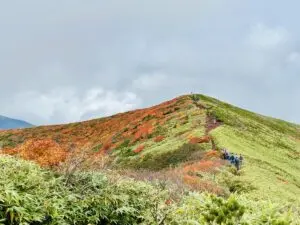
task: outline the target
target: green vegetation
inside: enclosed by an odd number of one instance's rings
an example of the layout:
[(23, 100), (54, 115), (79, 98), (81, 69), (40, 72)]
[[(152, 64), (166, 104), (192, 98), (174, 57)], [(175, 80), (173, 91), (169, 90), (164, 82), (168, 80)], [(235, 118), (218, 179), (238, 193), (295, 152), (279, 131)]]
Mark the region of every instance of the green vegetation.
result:
[(94, 152), (96, 152), (100, 151), (100, 150), (103, 146), (103, 145), (101, 142), (100, 144), (98, 144), (92, 148), (93, 153)]
[[(200, 151), (204, 151), (203, 146), (195, 144), (192, 144), (186, 143), (184, 144), (171, 152), (165, 151), (158, 154), (146, 153), (141, 157), (124, 158), (122, 162), (120, 161), (117, 162), (117, 166), (120, 167), (128, 166), (131, 167), (138, 169), (142, 169), (159, 170), (168, 167), (173, 167), (177, 165), (179, 165), (179, 163), (186, 162), (188, 158), (193, 152)], [(128, 154), (134, 155), (134, 154), (130, 148), (126, 148), (127, 156), (131, 156)]]
[(10, 157), (1, 156), (0, 161), (1, 172), (0, 189), (0, 224), (6, 225), (25, 224), (117, 224), (172, 224), (176, 225), (187, 224), (298, 224), (296, 210), (286, 206), (279, 206), (261, 202), (252, 202), (240, 196), (232, 196), (227, 199), (208, 194), (191, 193), (177, 194), (180, 200), (171, 199), (172, 188), (166, 185), (159, 185), (155, 182), (151, 183), (139, 181), (113, 174), (107, 174), (99, 172), (76, 172), (66, 179), (63, 173), (44, 170), (32, 163)]
[[(201, 152), (211, 150), (211, 144), (204, 143), (195, 145), (189, 144), (189, 137), (201, 137), (205, 135), (205, 128), (203, 125), (205, 124), (206, 116), (205, 112), (199, 112), (196, 106), (192, 105), (187, 111), (187, 109), (179, 111), (177, 108), (176, 112), (180, 114), (176, 117), (172, 117), (162, 125), (157, 125), (154, 130), (151, 136), (148, 136), (147, 139), (142, 142), (145, 148), (141, 153), (137, 154), (133, 152), (141, 143), (135, 143), (135, 145), (131, 146), (129, 140), (126, 140), (114, 150), (113, 155), (116, 157), (114, 165), (120, 168), (129, 167), (137, 169), (148, 169), (157, 170), (168, 167), (177, 165), (188, 160), (192, 153), (196, 151)], [(167, 138), (160, 142), (153, 141), (154, 138), (161, 135)]]
[(235, 167), (231, 166), (229, 166), (229, 167), (222, 171), (218, 176), (218, 181), (221, 185), (226, 187), (230, 193), (235, 193), (239, 194), (244, 193), (249, 193), (254, 190), (255, 190), (255, 186), (250, 182), (241, 179), (241, 171), (237, 171)]
[(249, 129), (253, 132), (259, 133), (261, 128), (260, 126), (264, 126), (268, 128), (273, 131), (278, 132), (284, 135), (290, 135), (297, 138), (300, 138), (300, 126), (284, 121), (260, 115), (231, 105), (210, 97), (199, 94), (200, 102), (207, 106), (209, 111), (215, 115), (218, 119), (222, 121), (226, 124), (234, 127), (240, 129), (245, 129), (249, 130)]
[(244, 110), (238, 108), (211, 98), (201, 95), (201, 102), (207, 106), (209, 111), (214, 114), (217, 118), (226, 124), (210, 132), (219, 148), (226, 147), (231, 152), (243, 154), (246, 158), (241, 180), (252, 183), (257, 188), (253, 191), (249, 192), (249, 197), (256, 199), (263, 197), (265, 199), (282, 200), (294, 202), (300, 200), (300, 135), (299, 126), (283, 121), (266, 117)]
[(16, 140), (12, 138), (12, 134), (8, 133), (8, 134), (1, 136), (0, 137), (0, 147), (15, 147), (18, 143), (22, 142), (22, 141), (20, 137), (18, 140)]

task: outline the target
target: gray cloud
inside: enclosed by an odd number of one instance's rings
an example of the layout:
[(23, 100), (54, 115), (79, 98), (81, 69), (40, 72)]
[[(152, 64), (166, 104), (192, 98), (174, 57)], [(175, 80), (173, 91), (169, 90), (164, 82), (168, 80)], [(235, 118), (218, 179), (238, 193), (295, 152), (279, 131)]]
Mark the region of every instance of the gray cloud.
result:
[(297, 23), (299, 3), (294, 0), (282, 2), (267, 1), (207, 0), (181, 0), (145, 1), (132, 0), (126, 1), (114, 0), (105, 2), (97, 1), (84, 2), (76, 0), (42, 2), (35, 0), (22, 1), (8, 1), (0, 4), (0, 101), (1, 107), (0, 114), (25, 119), (35, 124), (60, 123), (93, 118), (158, 103), (184, 93), (199, 92), (214, 96), (240, 106), (265, 114), (293, 121), (300, 123), (300, 107), (293, 102), (300, 96), (299, 82), (300, 58), (299, 40), (300, 30)]

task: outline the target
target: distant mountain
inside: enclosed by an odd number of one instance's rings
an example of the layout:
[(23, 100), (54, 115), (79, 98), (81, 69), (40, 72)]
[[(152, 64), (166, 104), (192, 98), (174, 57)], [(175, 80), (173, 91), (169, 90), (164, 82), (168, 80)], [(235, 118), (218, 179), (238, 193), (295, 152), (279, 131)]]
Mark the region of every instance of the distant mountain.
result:
[(3, 116), (0, 115), (0, 129), (8, 129), (25, 128), (32, 127), (33, 125), (24, 121), (10, 118)]

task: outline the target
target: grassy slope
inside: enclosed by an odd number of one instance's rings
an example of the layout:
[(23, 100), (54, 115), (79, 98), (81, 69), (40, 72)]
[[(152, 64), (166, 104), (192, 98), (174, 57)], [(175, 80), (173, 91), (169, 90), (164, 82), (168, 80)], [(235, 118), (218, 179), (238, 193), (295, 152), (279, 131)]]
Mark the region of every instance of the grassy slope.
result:
[(251, 181), (258, 189), (250, 193), (251, 196), (257, 198), (269, 198), (281, 200), (300, 200), (300, 138), (299, 126), (279, 120), (266, 117), (243, 110), (221, 102), (215, 99), (209, 98), (205, 96), (201, 96), (202, 103), (206, 104), (217, 117), (226, 123), (211, 132), (216, 141), (218, 146), (228, 148), (231, 152), (242, 153), (246, 158), (242, 179)]
[[(26, 158), (33, 148), (42, 148), (45, 154), (51, 154), (53, 145), (40, 143), (37, 147), (25, 142), (31, 140), (49, 140), (56, 143), (62, 151), (69, 152), (72, 147), (79, 148), (86, 145), (90, 146), (94, 152), (105, 152), (114, 157), (114, 164), (121, 166), (129, 166), (137, 168), (148, 168), (157, 169), (189, 159), (190, 154), (197, 150), (201, 151), (212, 149), (212, 144), (206, 143), (197, 145), (195, 149), (184, 145), (193, 137), (201, 137), (205, 135), (208, 117), (216, 117), (224, 124), (208, 133), (213, 136), (218, 147), (226, 147), (232, 152), (244, 154), (246, 158), (242, 179), (251, 181), (258, 189), (248, 195), (253, 198), (264, 198), (296, 200), (300, 194), (300, 135), (299, 126), (279, 120), (266, 117), (246, 111), (203, 95), (196, 95), (194, 99), (189, 96), (183, 96), (156, 106), (149, 108), (116, 115), (108, 118), (66, 125), (40, 127), (29, 129), (0, 132), (0, 141), (9, 153), (23, 152)], [(164, 139), (159, 141), (155, 139), (160, 136)], [(139, 148), (143, 150), (139, 152), (133, 152)], [(57, 161), (65, 159), (57, 157)]]

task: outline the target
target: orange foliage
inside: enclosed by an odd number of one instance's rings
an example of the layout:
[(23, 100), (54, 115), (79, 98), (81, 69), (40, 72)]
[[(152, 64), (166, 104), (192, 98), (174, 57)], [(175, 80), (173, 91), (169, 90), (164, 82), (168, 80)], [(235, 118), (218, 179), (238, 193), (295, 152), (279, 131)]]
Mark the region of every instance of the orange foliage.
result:
[(206, 172), (214, 172), (216, 169), (217, 168), (221, 166), (222, 164), (219, 160), (217, 161), (213, 161), (210, 160), (206, 161), (201, 161), (188, 165), (187, 164), (184, 168), (184, 170), (186, 173), (191, 172), (201, 171)]
[(211, 151), (206, 152), (204, 157), (207, 158), (220, 158), (221, 155), (219, 154), (221, 153), (215, 150), (211, 150)]
[(184, 178), (183, 178), (185, 183), (190, 185), (194, 185), (198, 183), (199, 178), (195, 177), (196, 176), (191, 176), (186, 174), (185, 176), (184, 174)]
[(164, 140), (165, 137), (161, 135), (160, 135), (156, 137), (155, 137), (154, 141), (157, 142), (162, 142), (160, 141)]
[(32, 139), (27, 141), (23, 144), (19, 146), (14, 149), (9, 150), (5, 150), (4, 153), (15, 155), (17, 154), (19, 156), (27, 160), (31, 160), (36, 162), (43, 166), (53, 166), (58, 165), (59, 162), (63, 162), (66, 158), (67, 154), (57, 143), (50, 139), (38, 140), (37, 140)]
[(190, 143), (194, 144), (203, 143), (209, 143), (211, 141), (211, 137), (209, 136), (205, 136), (201, 137), (194, 137), (190, 138)]
[(143, 149), (144, 151), (145, 146), (144, 145), (140, 145), (140, 146), (136, 148), (133, 152), (138, 153), (140, 153)]

